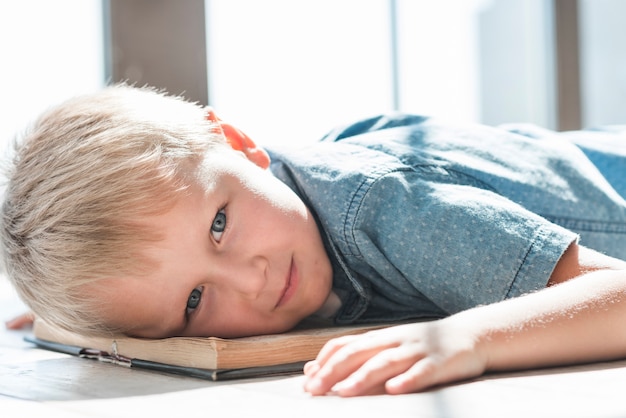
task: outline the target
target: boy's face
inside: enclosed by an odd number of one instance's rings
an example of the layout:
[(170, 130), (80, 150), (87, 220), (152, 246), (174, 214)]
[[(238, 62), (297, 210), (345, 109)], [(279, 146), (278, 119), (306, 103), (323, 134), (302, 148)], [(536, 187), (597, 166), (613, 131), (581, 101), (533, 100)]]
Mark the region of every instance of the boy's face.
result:
[(113, 322), (133, 326), (131, 334), (141, 337), (159, 338), (170, 336), (208, 336), (233, 337), (286, 331), (320, 308), (331, 292), (332, 270), (315, 221), (302, 201), (283, 183), (266, 170), (259, 168), (233, 149), (208, 153), (198, 174), (198, 180), (170, 211), (162, 215), (146, 218), (146, 222), (165, 237), (146, 252), (159, 264), (149, 277), (131, 277), (107, 280), (109, 315)]

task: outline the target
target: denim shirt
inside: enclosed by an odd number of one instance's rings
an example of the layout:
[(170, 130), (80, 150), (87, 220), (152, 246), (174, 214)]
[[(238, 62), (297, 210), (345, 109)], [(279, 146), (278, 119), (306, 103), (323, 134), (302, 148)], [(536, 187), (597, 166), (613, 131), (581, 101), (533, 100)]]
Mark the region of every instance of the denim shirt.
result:
[[(626, 203), (616, 189), (625, 185), (611, 186), (581, 147), (563, 135), (531, 129), (527, 132), (476, 125), (453, 125), (414, 115), (392, 114), (368, 119), (334, 130), (315, 144), (270, 151), (272, 172), (298, 194), (316, 217), (333, 267), (333, 287), (343, 303), (333, 320), (339, 324), (443, 317), (472, 307), (522, 295), (545, 287), (556, 264), (570, 244), (580, 238), (581, 244), (626, 259)], [(613, 169), (626, 170), (625, 152)], [(594, 162), (610, 160), (601, 155)]]

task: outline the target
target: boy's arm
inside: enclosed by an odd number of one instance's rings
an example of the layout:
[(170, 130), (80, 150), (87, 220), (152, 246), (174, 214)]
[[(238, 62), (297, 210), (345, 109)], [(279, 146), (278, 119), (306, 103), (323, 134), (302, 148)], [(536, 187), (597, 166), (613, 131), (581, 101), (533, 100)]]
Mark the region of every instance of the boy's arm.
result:
[(439, 384), (475, 377), (488, 370), (509, 370), (614, 359), (626, 356), (626, 327), (622, 325), (626, 319), (626, 263), (574, 245), (563, 256), (553, 274), (550, 284), (563, 283), (529, 295), (468, 310), (438, 321), (403, 325), (358, 336), (333, 340), (323, 348), (315, 361), (304, 367), (307, 378), (305, 389), (313, 394), (323, 394), (332, 391), (344, 397), (375, 392), (402, 393), (417, 391)]

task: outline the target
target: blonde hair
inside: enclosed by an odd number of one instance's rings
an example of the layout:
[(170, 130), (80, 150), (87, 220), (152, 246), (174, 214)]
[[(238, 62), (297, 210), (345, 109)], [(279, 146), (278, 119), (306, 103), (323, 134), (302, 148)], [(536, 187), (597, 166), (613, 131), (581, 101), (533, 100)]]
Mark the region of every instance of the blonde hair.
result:
[(35, 314), (63, 328), (80, 333), (125, 332), (102, 322), (97, 295), (86, 295), (84, 286), (102, 279), (140, 273), (147, 263), (140, 249), (160, 238), (139, 222), (143, 217), (162, 213), (172, 207), (177, 197), (188, 188), (190, 170), (209, 148), (226, 143), (212, 122), (206, 120), (205, 110), (201, 106), (151, 89), (116, 85), (93, 94), (74, 98), (44, 113), (16, 145), (10, 166), (2, 211), (2, 251), (6, 273), (21, 297)]

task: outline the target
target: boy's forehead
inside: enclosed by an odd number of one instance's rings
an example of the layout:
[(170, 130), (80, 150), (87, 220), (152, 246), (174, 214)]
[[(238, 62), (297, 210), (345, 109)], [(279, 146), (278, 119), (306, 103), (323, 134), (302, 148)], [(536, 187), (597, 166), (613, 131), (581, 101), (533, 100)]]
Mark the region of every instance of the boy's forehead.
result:
[[(216, 187), (220, 185), (220, 180), (223, 175), (231, 176), (240, 179), (250, 176), (250, 170), (254, 167), (254, 163), (248, 160), (243, 153), (234, 150), (227, 146), (218, 146), (207, 150), (197, 168), (195, 177), (199, 185), (206, 189), (208, 187)], [(255, 170), (254, 175), (259, 174)]]

